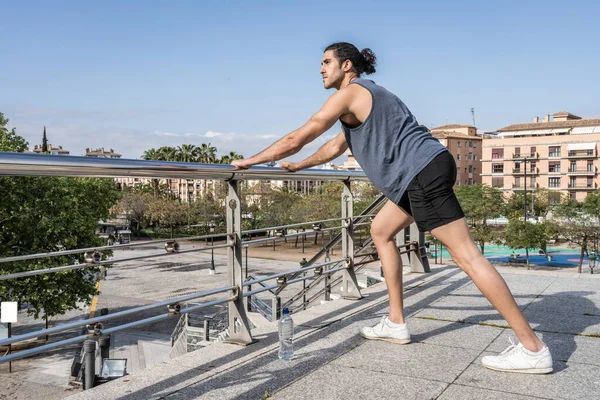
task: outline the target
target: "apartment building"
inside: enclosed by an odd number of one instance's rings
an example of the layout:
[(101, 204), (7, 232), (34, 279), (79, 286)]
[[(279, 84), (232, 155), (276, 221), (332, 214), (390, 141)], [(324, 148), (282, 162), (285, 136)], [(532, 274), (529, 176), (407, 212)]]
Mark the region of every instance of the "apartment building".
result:
[(598, 188), (598, 144), (600, 140), (600, 119), (585, 119), (565, 111), (561, 111), (552, 115), (547, 115), (541, 120), (536, 116), (531, 123), (514, 124), (498, 130), (497, 138), (485, 139), (483, 143), (482, 178), (483, 183), (501, 188), (509, 194), (516, 190), (535, 190), (539, 188), (546, 188), (557, 193), (553, 198), (560, 199), (560, 193), (568, 193), (570, 198), (580, 201), (584, 199), (589, 192)]
[(116, 153), (113, 149), (107, 150), (103, 148), (95, 149), (86, 148), (85, 156), (89, 157), (104, 158), (121, 158), (121, 154)]
[[(69, 155), (71, 151), (69, 151), (65, 149), (64, 150), (62, 146), (55, 147), (50, 144), (49, 143), (47, 147), (48, 149), (48, 154), (57, 155)], [(33, 149), (32, 150), (28, 149), (25, 152), (40, 154), (42, 154), (42, 150), (43, 146), (41, 145), (35, 145)]]
[(431, 129), (432, 135), (440, 141), (450, 152), (454, 156), (457, 167), (457, 171), (456, 186), (482, 183), (481, 175), (482, 167), (482, 137), (477, 136), (477, 128), (473, 126), (468, 125), (450, 124)]

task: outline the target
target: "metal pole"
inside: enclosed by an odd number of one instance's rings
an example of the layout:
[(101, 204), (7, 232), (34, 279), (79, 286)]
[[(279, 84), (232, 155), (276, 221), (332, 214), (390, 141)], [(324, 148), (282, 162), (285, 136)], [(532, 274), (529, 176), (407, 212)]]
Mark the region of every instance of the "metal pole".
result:
[[(8, 325), (8, 338), (10, 339), (12, 335), (12, 323), (9, 322)], [(10, 342), (8, 345), (8, 355), (12, 354), (11, 353), (12, 348), (12, 344)], [(9, 373), (12, 373), (12, 361), (9, 361)]]
[[(524, 221), (526, 224), (527, 220), (527, 204), (526, 200), (527, 190), (527, 159), (526, 157), (522, 160), (524, 160)], [(529, 267), (528, 247), (526, 244), (526, 250), (525, 248), (526, 256), (526, 263), (528, 269)]]
[(248, 245), (246, 245), (245, 248), (245, 278), (249, 277), (248, 276)]
[(341, 200), (342, 214), (342, 218), (344, 218), (342, 232), (342, 248), (343, 256), (346, 260), (346, 268), (343, 273), (342, 290), (343, 297), (347, 299), (358, 299), (362, 298), (354, 269), (354, 238), (353, 215), (353, 195), (351, 191), (350, 181), (345, 181)]
[(99, 343), (101, 352), (101, 356), (102, 360), (110, 358), (110, 336), (106, 335), (99, 338)]
[(243, 295), (243, 286), (244, 282), (242, 262), (241, 217), (241, 203), (238, 190), (238, 181), (231, 181), (227, 181), (228, 187), (228, 195), (226, 200), (227, 214), (227, 224), (228, 242), (231, 246), (227, 248), (229, 282), (231, 286), (236, 286), (235, 292), (236, 298), (228, 303), (228, 318), (229, 338), (226, 342), (244, 345), (252, 343), (253, 341), (250, 331), (249, 322), (245, 303), (246, 299)]
[(205, 319), (204, 322), (204, 329), (203, 336), (204, 341), (209, 341), (210, 339), (209, 331), (210, 327), (210, 323), (208, 319)]
[(95, 373), (95, 360), (96, 342), (93, 340), (87, 340), (84, 342), (85, 360), (85, 372), (84, 379), (85, 377), (84, 386), (84, 390), (90, 389), (94, 387)]
[[(211, 275), (215, 274), (215, 270), (214, 253), (214, 248), (211, 248), (211, 264), (209, 274)], [(214, 246), (214, 237), (211, 237), (211, 247)]]

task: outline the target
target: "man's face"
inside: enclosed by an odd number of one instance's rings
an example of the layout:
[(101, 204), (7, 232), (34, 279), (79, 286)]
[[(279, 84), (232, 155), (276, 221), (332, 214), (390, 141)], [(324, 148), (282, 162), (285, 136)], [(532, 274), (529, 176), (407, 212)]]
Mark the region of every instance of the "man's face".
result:
[(335, 55), (333, 50), (329, 50), (324, 53), (322, 59), (320, 72), (322, 76), (325, 89), (336, 88), (338, 90), (344, 78), (344, 72), (337, 57)]

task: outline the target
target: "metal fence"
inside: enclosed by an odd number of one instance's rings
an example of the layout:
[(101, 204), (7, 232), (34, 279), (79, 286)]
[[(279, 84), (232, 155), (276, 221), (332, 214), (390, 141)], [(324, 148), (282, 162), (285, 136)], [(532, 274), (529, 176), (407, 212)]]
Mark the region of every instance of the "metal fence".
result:
[[(341, 284), (341, 296), (358, 300), (361, 296), (356, 276), (356, 269), (377, 257), (376, 253), (364, 251), (371, 248), (369, 239), (356, 248), (354, 231), (356, 227), (370, 224), (374, 212), (386, 201), (382, 196), (358, 216), (353, 216), (354, 198), (351, 189), (351, 181), (368, 181), (363, 172), (312, 169), (291, 173), (279, 168), (269, 167), (254, 167), (248, 170), (236, 170), (230, 165), (201, 164), (119, 159), (107, 159), (14, 153), (0, 153), (0, 175), (13, 176), (110, 177), (179, 178), (224, 180), (227, 186), (226, 211), (226, 234), (204, 235), (186, 239), (207, 239), (218, 236), (226, 237), (226, 244), (209, 245), (188, 249), (181, 249), (176, 239), (165, 239), (83, 249), (74, 249), (38, 254), (22, 255), (0, 259), (0, 263), (4, 263), (75, 254), (86, 254), (84, 263), (0, 275), (0, 281), (70, 270), (82, 269), (144, 258), (167, 257), (177, 254), (223, 248), (227, 249), (228, 286), (221, 287), (89, 319), (60, 325), (0, 340), (1, 347), (29, 339), (87, 326), (87, 333), (0, 357), (0, 363), (22, 358), (74, 343), (82, 342), (91, 339), (96, 341), (112, 333), (175, 317), (211, 306), (222, 305), (227, 308), (227, 342), (245, 345), (253, 342), (247, 311), (253, 305), (261, 310), (263, 315), (272, 321), (277, 319), (281, 310), (280, 292), (293, 283), (303, 282), (303, 288), (289, 300), (300, 301), (303, 307), (316, 296), (323, 295), (328, 300), (332, 282), (331, 277), (336, 273)], [(238, 185), (241, 180), (303, 180), (340, 181), (345, 183), (341, 201), (343, 217), (247, 231), (241, 231), (241, 204)], [(248, 276), (244, 274), (242, 260), (244, 247), (277, 238), (265, 238), (242, 241), (242, 236), (267, 231), (312, 225), (314, 229), (339, 231), (316, 255), (299, 268), (266, 276)], [(398, 245), (410, 254), (409, 262), (413, 271), (428, 272), (429, 268), (425, 256), (423, 235), (413, 226), (399, 236)], [(147, 245), (165, 242), (165, 251), (141, 256), (107, 260), (101, 260), (101, 251)], [(166, 308), (166, 313), (104, 329), (103, 323), (112, 319), (160, 308)], [(329, 251), (341, 241), (342, 251), (339, 257), (332, 260)], [(273, 301), (259, 300), (256, 294), (267, 292)], [(201, 299), (220, 294), (218, 299), (198, 303)], [(320, 229), (324, 222), (340, 224), (333, 227)], [(303, 232), (284, 236), (288, 238), (307, 234)], [(194, 305), (186, 305), (194, 299)], [(356, 263), (355, 256), (362, 258)]]

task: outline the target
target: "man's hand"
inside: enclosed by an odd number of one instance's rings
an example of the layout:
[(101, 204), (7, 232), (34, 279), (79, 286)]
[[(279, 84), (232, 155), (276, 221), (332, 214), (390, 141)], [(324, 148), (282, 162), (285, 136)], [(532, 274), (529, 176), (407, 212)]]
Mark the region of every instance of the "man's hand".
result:
[(243, 169), (247, 169), (251, 167), (253, 165), (249, 163), (248, 164), (247, 159), (242, 159), (240, 160), (235, 160), (231, 162), (231, 164), (239, 170)]
[(298, 163), (291, 162), (287, 161), (285, 161), (281, 163), (280, 162), (279, 167), (287, 170), (291, 172), (295, 172), (299, 170), (298, 165)]

